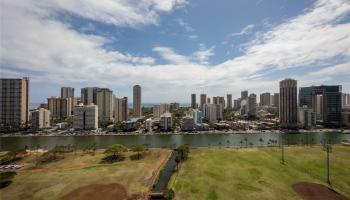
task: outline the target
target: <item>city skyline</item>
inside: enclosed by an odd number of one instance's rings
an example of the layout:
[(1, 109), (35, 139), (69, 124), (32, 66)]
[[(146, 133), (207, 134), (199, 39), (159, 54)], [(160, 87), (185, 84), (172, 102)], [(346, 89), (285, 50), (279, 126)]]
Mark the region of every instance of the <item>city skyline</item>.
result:
[[(113, 90), (116, 96), (132, 98), (132, 85), (140, 84), (143, 88), (143, 102), (189, 102), (188, 96), (192, 93), (200, 94), (204, 93), (210, 96), (232, 94), (235, 100), (244, 89), (257, 94), (264, 92), (278, 93), (278, 82), (286, 77), (298, 80), (298, 87), (317, 85), (341, 85), (344, 93), (350, 93), (349, 71), (350, 61), (349, 2), (344, 0), (319, 1), (245, 1), (225, 2), (212, 6), (209, 2), (177, 1), (153, 1), (137, 5), (129, 1), (113, 2), (109, 8), (93, 3), (84, 2), (84, 6), (60, 1), (29, 1), (25, 3), (16, 1), (3, 1), (1, 8), (2, 23), (1, 52), (1, 77), (31, 77), (30, 102), (37, 103), (43, 102), (48, 96), (59, 96), (57, 90), (62, 86), (74, 87), (78, 92), (79, 88), (94, 86)], [(94, 8), (94, 13), (89, 12), (90, 7)]]

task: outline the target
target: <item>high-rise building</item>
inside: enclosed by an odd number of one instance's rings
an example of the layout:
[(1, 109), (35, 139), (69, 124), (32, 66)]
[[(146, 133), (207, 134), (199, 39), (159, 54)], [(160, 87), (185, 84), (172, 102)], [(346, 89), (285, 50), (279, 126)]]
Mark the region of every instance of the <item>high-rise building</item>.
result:
[(280, 110), (279, 108), (280, 124), (281, 128), (288, 129), (296, 129), (297, 127), (297, 111), (298, 113), (297, 106), (297, 81), (293, 79), (287, 79), (280, 81), (280, 108)]
[(161, 103), (160, 106), (160, 112), (159, 110), (160, 114), (161, 116), (162, 114), (170, 112), (170, 105), (166, 103)]
[(227, 94), (227, 107), (228, 109), (232, 109), (232, 94)]
[(74, 107), (73, 127), (76, 130), (93, 130), (98, 128), (98, 106), (97, 106), (93, 104), (87, 105), (80, 104)]
[(299, 90), (299, 107), (303, 107), (305, 106), (309, 108), (313, 107), (312, 106), (312, 93), (313, 87), (300, 87)]
[(206, 94), (200, 94), (200, 106), (199, 106), (202, 111), (203, 109), (204, 104), (206, 104), (207, 97)]
[(246, 89), (245, 91), (241, 91), (241, 100), (248, 98), (248, 92)]
[(96, 106), (97, 102), (97, 92), (99, 88), (97, 87), (85, 87), (87, 88), (82, 88), (81, 91), (81, 102), (85, 105), (95, 104)]
[(141, 86), (139, 85), (135, 85), (133, 88), (133, 116), (137, 118), (140, 118), (142, 116), (141, 103), (141, 97), (142, 99), (141, 92)]
[(61, 98), (74, 98), (74, 88), (70, 87), (61, 87)]
[(342, 97), (341, 93), (343, 88), (339, 85), (330, 86), (322, 85), (321, 86), (303, 87), (299, 88), (299, 106), (301, 107), (306, 106), (313, 109), (316, 114), (316, 118), (326, 124), (326, 125), (339, 126), (341, 125), (341, 107)]
[(105, 121), (103, 122), (109, 121), (113, 121), (113, 91), (107, 88), (101, 88), (97, 90), (97, 99), (98, 113), (98, 117), (99, 121)]
[(194, 120), (194, 123), (197, 124), (201, 124), (203, 119), (203, 113), (202, 111), (197, 109), (193, 109), (192, 112), (192, 116)]
[(172, 126), (172, 117), (171, 113), (165, 113), (161, 115), (160, 118), (159, 122), (160, 128), (160, 129), (164, 131), (168, 131), (171, 130)]
[(347, 105), (350, 106), (350, 93), (348, 94), (347, 95)]
[(271, 106), (271, 96), (269, 92), (264, 93), (260, 94), (260, 106)]
[(170, 103), (170, 111), (176, 110), (180, 108), (180, 104), (176, 102), (172, 102), (174, 103)]
[(28, 124), (29, 114), (29, 77), (25, 77), (21, 79), (8, 79), (4, 78), (0, 79), (0, 127), (4, 127), (16, 124), (18, 125), (22, 125), (26, 126)]
[(274, 93), (273, 98), (274, 99), (273, 102), (273, 106), (277, 107), (278, 109), (279, 105), (279, 93)]
[(237, 98), (239, 99), (235, 99), (234, 102), (234, 109), (238, 110), (239, 108), (240, 110), (241, 102), (241, 98)]
[(186, 131), (193, 131), (195, 126), (194, 118), (191, 116), (186, 116), (182, 118), (181, 129), (181, 130)]
[(196, 107), (197, 109), (196, 100), (196, 94), (191, 94), (191, 108), (195, 109)]
[(61, 98), (64, 99), (69, 98), (73, 99), (71, 101), (71, 108), (72, 108), (71, 110), (73, 111), (74, 106), (78, 104), (75, 104), (74, 93), (74, 88), (70, 87), (61, 87)]
[(64, 98), (56, 97), (52, 96), (54, 97), (47, 98), (48, 104), (48, 110), (50, 110), (52, 120), (64, 120), (72, 115), (72, 98)]
[(257, 111), (256, 110), (257, 101), (256, 98), (257, 100), (256, 94), (252, 93), (251, 93), (248, 98), (248, 107), (249, 105), (248, 114), (248, 118), (255, 118), (256, 116)]
[(127, 121), (128, 119), (128, 101), (127, 97), (119, 98), (114, 97), (113, 107), (113, 111), (114, 121), (116, 122), (120, 122)]
[(342, 106), (343, 107), (347, 106), (347, 94), (346, 93), (342, 93), (342, 98), (341, 96), (342, 102), (341, 104)]
[(46, 128), (49, 128), (50, 126), (50, 111), (46, 109), (43, 108), (39, 108), (31, 112), (31, 128), (35, 130)]
[(210, 104), (211, 102), (211, 100), (208, 96), (207, 100), (207, 104)]
[(256, 99), (256, 94), (253, 93), (249, 95), (248, 98), (244, 99), (241, 101), (240, 110), (241, 115), (245, 117), (246, 118), (255, 118), (256, 116)]
[(160, 111), (160, 105), (154, 105), (153, 108), (153, 117), (156, 118), (160, 118), (160, 114), (161, 116)]
[(217, 120), (217, 104), (205, 104), (204, 107), (204, 115), (205, 119), (209, 121), (211, 123), (215, 123)]

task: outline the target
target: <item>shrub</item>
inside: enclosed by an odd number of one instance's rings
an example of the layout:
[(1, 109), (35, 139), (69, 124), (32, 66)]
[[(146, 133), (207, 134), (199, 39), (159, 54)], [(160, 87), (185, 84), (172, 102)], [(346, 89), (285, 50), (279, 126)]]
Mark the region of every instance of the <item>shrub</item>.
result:
[(102, 158), (102, 163), (110, 163), (117, 162), (125, 160), (125, 156), (122, 154), (117, 154), (115, 155), (108, 155)]
[(16, 172), (2, 172), (4, 173), (0, 173), (0, 189), (3, 188), (7, 187), (8, 186), (12, 183), (12, 180), (16, 174)]
[(164, 192), (164, 198), (167, 200), (172, 200), (174, 198), (175, 194), (174, 190), (170, 188), (171, 189), (166, 189)]

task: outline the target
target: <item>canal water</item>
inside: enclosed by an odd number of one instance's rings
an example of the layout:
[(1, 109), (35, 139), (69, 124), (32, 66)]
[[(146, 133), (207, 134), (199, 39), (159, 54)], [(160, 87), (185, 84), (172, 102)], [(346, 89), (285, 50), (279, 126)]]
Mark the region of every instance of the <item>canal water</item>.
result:
[[(201, 134), (163, 135), (126, 135), (76, 136), (34, 136), (12, 137), (0, 137), (0, 150), (13, 150), (22, 149), (26, 146), (30, 148), (43, 148), (50, 149), (57, 145), (70, 145), (75, 146), (78, 148), (85, 148), (94, 144), (95, 144), (97, 148), (105, 148), (113, 144), (122, 144), (128, 147), (137, 144), (144, 144), (151, 148), (170, 147), (174, 148), (183, 144), (187, 144), (193, 147), (224, 146), (238, 147), (241, 146), (257, 146), (274, 144), (278, 144), (281, 137), (279, 133), (251, 133), (233, 134), (223, 133), (221, 134)], [(286, 145), (301, 144), (317, 144), (325, 142), (338, 143), (344, 140), (350, 140), (350, 134), (346, 134), (326, 132), (318, 132), (315, 133), (284, 134), (283, 138)]]

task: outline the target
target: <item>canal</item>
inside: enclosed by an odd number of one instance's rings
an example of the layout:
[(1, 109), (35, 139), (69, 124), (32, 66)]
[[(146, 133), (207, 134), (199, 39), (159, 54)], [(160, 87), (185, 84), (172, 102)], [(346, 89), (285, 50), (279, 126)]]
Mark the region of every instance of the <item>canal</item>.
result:
[[(57, 145), (67, 145), (69, 144), (78, 148), (84, 148), (93, 144), (94, 144), (99, 148), (105, 148), (113, 144), (122, 144), (129, 147), (135, 144), (144, 144), (151, 148), (170, 147), (174, 148), (182, 144), (187, 144), (193, 147), (223, 146), (229, 146), (234, 147), (245, 146), (278, 145), (281, 136), (277, 133), (253, 133), (231, 134), (223, 133), (221, 134), (199, 134), (195, 135), (191, 134), (173, 135), (126, 135), (76, 136), (34, 136), (12, 137), (0, 137), (0, 150), (12, 150), (21, 149), (26, 146), (30, 148), (43, 148), (50, 149)], [(346, 134), (327, 132), (318, 132), (316, 133), (310, 133), (288, 134), (284, 134), (284, 142), (286, 145), (301, 144), (317, 144), (325, 142), (338, 143), (344, 140), (350, 140), (350, 134)]]

